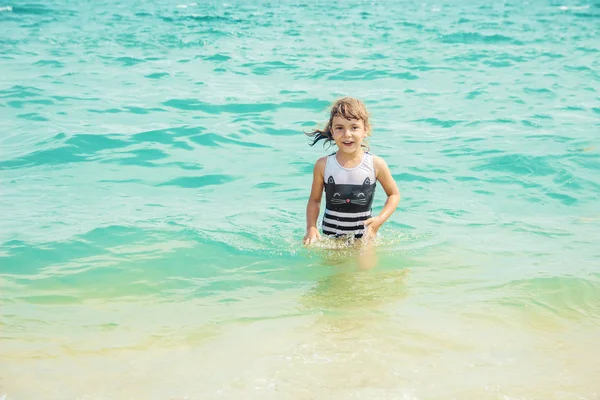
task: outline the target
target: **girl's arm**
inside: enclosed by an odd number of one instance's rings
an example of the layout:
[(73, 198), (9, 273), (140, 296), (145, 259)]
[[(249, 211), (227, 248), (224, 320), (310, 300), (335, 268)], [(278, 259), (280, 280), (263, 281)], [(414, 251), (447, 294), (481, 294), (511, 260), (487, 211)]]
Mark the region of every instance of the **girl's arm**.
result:
[(319, 215), (322, 196), (324, 185), (324, 173), (326, 161), (326, 157), (322, 157), (315, 164), (313, 172), (313, 180), (310, 194), (306, 210), (306, 233), (303, 240), (304, 244), (310, 244), (321, 238), (317, 226), (317, 220)]
[(385, 221), (390, 217), (397, 207), (400, 200), (400, 192), (393, 178), (386, 162), (382, 159), (380, 157), (374, 156), (374, 164), (376, 172), (376, 177), (382, 186), (387, 196), (387, 199), (382, 210), (378, 216), (366, 220), (364, 224), (368, 231), (366, 236), (374, 235)]

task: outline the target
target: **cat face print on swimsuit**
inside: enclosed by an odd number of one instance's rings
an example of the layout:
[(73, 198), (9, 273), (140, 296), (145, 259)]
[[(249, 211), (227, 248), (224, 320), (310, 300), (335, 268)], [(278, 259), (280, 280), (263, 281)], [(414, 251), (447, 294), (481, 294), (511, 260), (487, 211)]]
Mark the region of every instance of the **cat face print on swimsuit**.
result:
[(373, 193), (375, 189), (375, 184), (370, 182), (370, 178), (366, 178), (362, 185), (344, 184), (336, 184), (332, 175), (327, 180), (325, 187), (327, 210), (350, 213), (366, 211), (370, 210), (373, 198)]

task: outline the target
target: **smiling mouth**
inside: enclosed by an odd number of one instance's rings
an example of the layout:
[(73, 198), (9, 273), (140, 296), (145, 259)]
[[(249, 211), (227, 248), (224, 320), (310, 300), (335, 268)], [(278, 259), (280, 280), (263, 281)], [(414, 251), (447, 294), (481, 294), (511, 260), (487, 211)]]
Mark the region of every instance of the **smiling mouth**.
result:
[(345, 146), (349, 146), (348, 147), (353, 145), (355, 143), (353, 142), (342, 142)]

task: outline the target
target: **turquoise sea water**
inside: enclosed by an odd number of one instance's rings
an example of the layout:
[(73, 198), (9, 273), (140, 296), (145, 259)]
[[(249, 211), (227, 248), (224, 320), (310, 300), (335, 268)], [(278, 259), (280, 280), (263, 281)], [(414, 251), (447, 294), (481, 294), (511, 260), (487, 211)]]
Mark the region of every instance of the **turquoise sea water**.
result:
[[(64, 0), (33, 3), (8, 0), (0, 4), (0, 305), (0, 396), (7, 399), (232, 399), (598, 399), (600, 312), (600, 2), (571, 0), (419, 2), (393, 1), (297, 1), (159, 2), (123, 1), (76, 2)], [(324, 245), (306, 249), (300, 244), (304, 231), (304, 212), (315, 159), (333, 150), (309, 146), (303, 133), (326, 122), (328, 105), (340, 95), (354, 95), (367, 103), (374, 127), (370, 149), (387, 161), (403, 195), (397, 211), (379, 233), (376, 268), (358, 271), (355, 251)], [(380, 187), (374, 204), (378, 210), (386, 197)]]

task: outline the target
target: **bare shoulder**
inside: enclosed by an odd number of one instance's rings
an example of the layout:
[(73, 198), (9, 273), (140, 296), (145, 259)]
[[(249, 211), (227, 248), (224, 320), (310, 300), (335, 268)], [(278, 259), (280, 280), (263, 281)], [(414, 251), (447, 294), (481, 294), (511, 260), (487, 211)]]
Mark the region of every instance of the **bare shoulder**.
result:
[(327, 159), (327, 157), (325, 156), (320, 158), (316, 161), (316, 162), (314, 166), (314, 174), (319, 173), (320, 175), (324, 175)]
[(327, 157), (328, 156), (323, 156), (316, 161), (315, 165), (322, 166), (324, 167), (326, 165)]
[(381, 172), (389, 171), (389, 169), (388, 165), (383, 158), (373, 155), (373, 164), (377, 175)]
[(327, 157), (325, 156), (318, 159), (315, 164), (315, 169), (316, 169), (324, 171), (326, 165), (327, 159)]

